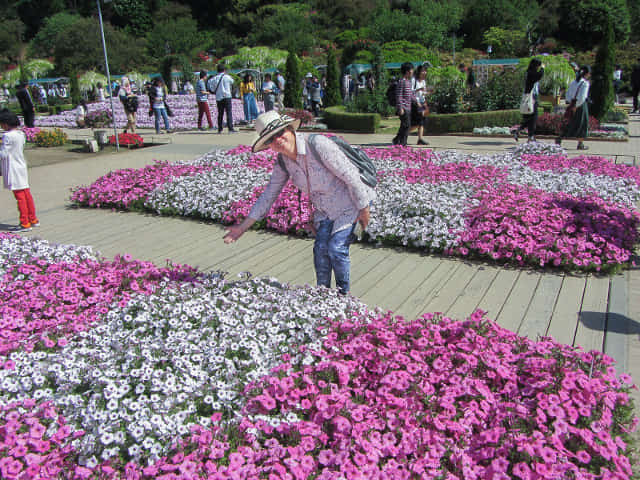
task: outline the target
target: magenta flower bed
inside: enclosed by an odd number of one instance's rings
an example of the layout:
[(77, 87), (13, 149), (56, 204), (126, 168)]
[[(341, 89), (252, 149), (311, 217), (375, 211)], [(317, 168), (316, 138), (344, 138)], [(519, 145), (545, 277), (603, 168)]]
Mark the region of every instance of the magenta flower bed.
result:
[[(77, 261), (78, 266), (37, 256), (10, 264), (0, 289), (3, 293), (18, 271), (24, 276), (19, 287), (45, 293), (46, 305), (41, 305), (36, 294), (26, 297), (32, 321), (48, 308), (68, 316), (57, 324), (50, 323), (35, 331), (27, 324), (0, 326), (0, 337), (7, 338), (25, 330), (15, 348), (0, 352), (0, 477), (4, 479), (230, 479), (457, 479), (632, 479), (632, 433), (638, 423), (628, 391), (634, 387), (628, 374), (617, 376), (611, 357), (558, 344), (550, 339), (529, 340), (501, 328), (478, 311), (464, 322), (428, 313), (413, 321), (354, 307), (353, 300), (333, 295), (325, 289), (292, 289), (257, 279), (234, 282), (216, 280), (187, 266), (160, 269), (132, 259)], [(291, 351), (239, 390), (244, 400), (231, 417), (205, 401), (175, 417), (172, 430), (183, 433), (156, 456), (139, 455), (140, 447), (171, 412), (153, 416), (144, 409), (153, 403), (162, 412), (164, 388), (175, 396), (187, 395), (175, 378), (164, 378), (166, 366), (194, 361), (185, 374), (203, 364), (202, 351), (175, 351), (171, 357), (155, 357), (144, 344), (144, 336), (155, 330), (154, 341), (176, 347), (210, 335), (217, 308), (237, 308), (243, 318), (219, 316), (230, 324), (262, 315), (261, 309), (291, 302), (299, 311), (278, 310), (279, 315), (292, 315), (278, 334)], [(148, 430), (113, 431), (109, 418), (134, 407), (137, 415), (148, 416)], [(297, 315), (334, 311), (317, 325), (318, 339), (302, 339), (294, 327)], [(212, 396), (232, 378), (224, 368), (201, 394)], [(97, 442), (110, 446), (98, 460), (77, 450)], [(83, 427), (79, 420), (94, 416), (103, 432)], [(59, 340), (29, 352), (33, 338)], [(95, 351), (81, 340), (91, 334), (103, 345)], [(16, 237), (4, 234), (3, 239), (16, 239), (15, 254), (29, 246)], [(175, 336), (180, 326), (189, 324), (190, 337)], [(136, 368), (115, 370), (114, 358)], [(36, 398), (19, 397), (35, 385)], [(91, 321), (81, 313), (96, 305)], [(209, 301), (218, 306), (210, 311), (199, 307)], [(106, 400), (93, 387), (103, 383)], [(53, 364), (65, 370), (54, 376)], [(78, 306), (74, 314), (67, 305)]]
[(174, 177), (193, 175), (211, 170), (212, 165), (171, 164), (165, 161), (157, 161), (153, 164), (139, 169), (130, 168), (113, 171), (102, 177), (88, 187), (80, 187), (74, 190), (71, 197), (72, 202), (96, 207), (119, 208), (128, 208), (133, 203), (139, 203), (144, 200), (149, 193), (159, 186), (169, 181)]
[[(640, 169), (629, 165), (617, 165), (610, 160), (595, 156), (569, 158), (560, 147), (544, 144), (522, 145), (517, 151), (487, 156), (401, 147), (364, 149), (378, 167), (378, 197), (372, 205), (372, 219), (365, 235), (365, 241), (413, 247), (434, 252), (484, 258), (519, 265), (548, 266), (574, 270), (611, 272), (630, 261), (634, 246), (638, 243), (640, 218), (636, 205), (640, 198)], [(276, 158), (272, 152), (252, 155), (248, 146), (238, 146), (225, 154), (221, 151), (212, 152), (215, 161), (195, 163), (192, 170), (187, 166), (162, 164), (140, 170), (126, 170), (113, 173), (74, 193), (72, 201), (84, 206), (111, 206), (144, 208), (163, 214), (186, 214), (230, 224), (243, 220), (263, 190)], [(283, 233), (307, 235), (309, 213), (307, 197), (288, 184), (265, 219), (256, 225)]]
[(603, 175), (615, 178), (628, 178), (634, 181), (638, 185), (640, 185), (640, 171), (636, 168), (631, 168), (627, 165), (621, 164), (616, 164), (609, 160), (602, 157), (592, 156), (580, 156), (571, 158), (564, 156), (546, 156), (524, 155), (522, 161), (535, 170), (549, 170), (562, 172), (571, 169), (575, 169), (582, 174), (586, 174), (590, 173), (598, 175)]
[(463, 256), (475, 252), (497, 259), (510, 258), (521, 264), (538, 262), (542, 265), (587, 267), (604, 263), (619, 264), (627, 262), (637, 239), (637, 230), (640, 217), (638, 213), (627, 208), (607, 202), (595, 196), (585, 199), (577, 199), (569, 195), (551, 194), (532, 188), (505, 184), (493, 189), (488, 189), (479, 193), (479, 206), (467, 211), (467, 230), (461, 234), (461, 246), (457, 249)]

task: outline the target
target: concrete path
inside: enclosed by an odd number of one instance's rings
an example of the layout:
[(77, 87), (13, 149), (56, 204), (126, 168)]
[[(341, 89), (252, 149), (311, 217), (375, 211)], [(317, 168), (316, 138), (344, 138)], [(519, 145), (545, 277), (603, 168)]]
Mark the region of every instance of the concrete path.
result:
[[(480, 307), (504, 327), (532, 338), (547, 334), (560, 342), (604, 351), (616, 359), (620, 370), (628, 372), (640, 383), (640, 273), (635, 268), (613, 277), (598, 277), (505, 268), (395, 249), (356, 245), (352, 247), (352, 292), (369, 305), (389, 309), (410, 319), (433, 310), (460, 319)], [(249, 231), (238, 243), (227, 246), (221, 241), (225, 231), (221, 226), (182, 218), (168, 218), (142, 214), (70, 208), (68, 200), (70, 187), (88, 184), (109, 171), (127, 167), (141, 167), (157, 159), (170, 161), (193, 158), (219, 146), (233, 146), (251, 143), (254, 134), (249, 132), (232, 135), (194, 132), (158, 136), (166, 145), (102, 156), (31, 168), (31, 185), (42, 226), (28, 234), (55, 242), (91, 245), (108, 257), (122, 252), (163, 265), (166, 260), (194, 265), (206, 270), (222, 270), (234, 275), (246, 270), (256, 275), (274, 276), (283, 281), (299, 284), (314, 281), (311, 240), (291, 238), (269, 233)], [(492, 152), (514, 147), (514, 140), (445, 136), (429, 138), (433, 147)], [(619, 162), (634, 163), (639, 151), (640, 123), (636, 117), (631, 124), (630, 142), (589, 142), (591, 153), (618, 157)], [(16, 223), (15, 201), (8, 191), (0, 196), (0, 231)], [(370, 145), (389, 145), (392, 135), (345, 135), (351, 143)], [(74, 130), (71, 136), (86, 135), (90, 133)], [(569, 141), (566, 146), (574, 148), (576, 143)]]

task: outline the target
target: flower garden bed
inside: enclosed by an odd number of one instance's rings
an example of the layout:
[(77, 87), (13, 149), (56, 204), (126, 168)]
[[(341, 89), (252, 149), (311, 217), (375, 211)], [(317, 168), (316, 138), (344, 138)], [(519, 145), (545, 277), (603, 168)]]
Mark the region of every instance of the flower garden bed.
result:
[[(628, 131), (625, 126), (612, 124), (600, 124), (598, 129), (590, 131), (588, 136), (588, 140), (608, 141), (614, 141), (625, 142), (629, 140), (628, 135)], [(474, 136), (507, 138), (513, 138), (512, 130), (518, 127), (517, 125), (512, 127), (490, 127), (474, 128), (473, 133)], [(536, 134), (536, 138), (545, 139), (554, 139), (557, 135), (547, 133), (543, 134)], [(526, 138), (526, 133), (522, 136)]]
[[(568, 157), (562, 148), (546, 144), (522, 144), (513, 152), (490, 155), (469, 154), (452, 151), (435, 154), (431, 150), (400, 147), (366, 150), (377, 165), (379, 176), (378, 196), (372, 207), (372, 219), (365, 236), (366, 241), (390, 245), (401, 245), (444, 254), (480, 258), (520, 265), (549, 266), (573, 270), (614, 271), (630, 260), (634, 246), (638, 241), (639, 214), (636, 209), (640, 194), (640, 169), (614, 163), (604, 158), (592, 156)], [(140, 169), (129, 169), (112, 172), (88, 186), (75, 189), (71, 199), (77, 206), (146, 210), (165, 215), (192, 216), (225, 223), (234, 223), (244, 218), (267, 182), (275, 158), (270, 152), (251, 155), (249, 147), (238, 147), (228, 152), (214, 151), (193, 161), (173, 164), (162, 162)], [(309, 217), (305, 198), (289, 183), (260, 226), (290, 234), (303, 234)]]
[[(167, 101), (174, 115), (170, 119), (172, 129), (183, 130), (191, 130), (197, 128), (197, 103), (194, 95), (169, 95)], [(35, 125), (39, 127), (52, 127), (77, 128), (75, 110), (62, 112), (56, 115), (36, 117)], [(139, 105), (136, 118), (136, 127), (141, 128), (154, 128), (154, 117), (148, 115), (149, 107), (148, 96), (139, 94)], [(114, 97), (113, 103), (115, 112), (115, 123), (118, 128), (125, 128), (127, 124), (126, 114), (120, 101)], [(111, 107), (109, 100), (88, 104), (88, 115), (99, 115), (101, 111), (108, 112), (110, 119)], [(232, 104), (232, 114), (234, 121), (234, 125), (244, 119), (242, 100), (233, 99)], [(216, 124), (217, 110), (215, 99), (210, 95), (209, 103), (213, 122)], [(263, 104), (259, 101), (258, 108), (263, 112)]]
[(30, 478), (173, 479), (357, 479), (361, 478), (482, 479), (632, 478), (632, 431), (638, 423), (630, 397), (631, 379), (626, 375), (616, 376), (612, 359), (596, 351), (586, 352), (543, 339), (535, 342), (504, 330), (478, 312), (462, 321), (426, 314), (412, 321), (369, 309), (354, 299), (323, 288), (292, 288), (273, 279), (247, 278), (232, 281), (185, 266), (158, 267), (123, 256), (108, 261), (89, 248), (55, 245), (29, 238), (0, 233), (0, 292), (2, 309), (0, 367), (0, 476), (9, 480)]

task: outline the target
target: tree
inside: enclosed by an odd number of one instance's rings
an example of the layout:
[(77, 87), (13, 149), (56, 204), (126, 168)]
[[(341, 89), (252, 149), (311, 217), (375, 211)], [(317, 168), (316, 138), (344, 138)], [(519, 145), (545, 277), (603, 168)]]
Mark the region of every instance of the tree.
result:
[(298, 56), (292, 51), (290, 51), (286, 63), (286, 76), (284, 105), (289, 108), (300, 109), (302, 108), (302, 88), (301, 84), (302, 76), (300, 69), (300, 62)]
[(615, 35), (612, 19), (608, 18), (605, 25), (604, 34), (600, 43), (592, 73), (592, 84), (591, 91), (592, 107), (591, 112), (596, 118), (600, 119), (611, 109), (614, 104), (615, 95), (613, 87), (612, 78), (615, 64), (614, 51), (615, 46), (614, 39)]
[(626, 0), (583, 0), (579, 2), (572, 0), (561, 0), (559, 4), (559, 20), (558, 38), (565, 40), (578, 48), (589, 50), (600, 43), (607, 27), (603, 19), (614, 18), (614, 38), (617, 43), (625, 43), (629, 36), (631, 28), (629, 11)]
[(206, 34), (198, 30), (197, 22), (191, 18), (182, 17), (180, 18), (169, 18), (156, 23), (153, 28), (146, 36), (149, 57), (160, 58), (166, 54), (179, 54), (191, 56), (192, 51), (196, 49), (204, 43), (208, 43), (208, 38)]
[(257, 45), (266, 45), (299, 53), (310, 50), (316, 44), (315, 26), (312, 20), (313, 14), (309, 6), (301, 3), (282, 4), (273, 4), (259, 8), (255, 17), (255, 23), (252, 27), (249, 37), (250, 42)]
[(480, 49), (483, 45), (483, 34), (492, 27), (515, 30), (526, 30), (528, 25), (538, 16), (538, 3), (525, 0), (486, 0), (482, 2), (476, 2), (472, 0), (465, 0), (465, 12), (461, 27), (462, 32), (466, 37), (465, 45)]
[(0, 21), (0, 51), (12, 62), (17, 60), (20, 56), (23, 47), (22, 43), (24, 39), (25, 26), (23, 22), (18, 19), (11, 19)]
[(342, 97), (340, 91), (340, 74), (335, 47), (329, 44), (327, 56), (327, 85), (324, 99), (323, 101), (326, 106), (333, 106), (341, 104)]
[[(153, 24), (148, 2), (144, 0), (114, 0), (111, 5), (114, 13), (110, 20), (113, 25), (125, 28), (126, 31), (137, 37), (144, 36), (151, 28)], [(187, 9), (189, 16), (191, 12)], [(166, 18), (176, 18), (174, 17), (163, 17)]]
[(401, 9), (390, 9), (383, 5), (377, 9), (370, 24), (371, 39), (383, 44), (389, 42), (401, 40), (422, 44), (431, 47), (437, 47), (445, 45), (450, 32), (457, 30), (462, 19), (462, 3), (458, 0), (453, 0), (449, 2), (441, 2), (437, 0), (410, 0)]
[[(88, 18), (78, 17), (71, 27), (56, 35), (53, 54), (57, 71), (68, 76), (71, 72), (76, 71), (96, 70), (104, 72), (103, 52), (99, 30), (96, 18)], [(104, 24), (105, 38), (109, 55), (110, 70), (114, 72), (124, 72), (138, 68), (148, 68), (144, 53), (143, 40), (134, 38), (122, 30), (114, 29), (110, 24)]]
[(493, 52), (496, 57), (520, 57), (528, 55), (528, 45), (526, 32), (519, 30), (509, 30), (498, 27), (492, 27), (483, 35), (483, 41), (485, 45), (492, 45)]
[(68, 13), (59, 13), (46, 19), (43, 25), (30, 43), (30, 55), (38, 57), (47, 57), (53, 55), (55, 47), (59, 40), (59, 36), (65, 32), (74, 28), (75, 23), (82, 21), (82, 16)]
[(161, 74), (164, 81), (167, 86), (170, 87), (172, 82), (172, 70), (174, 63), (175, 59), (176, 58), (170, 55), (166, 55), (162, 60), (161, 65)]
[(79, 75), (77, 71), (73, 71), (69, 73), (70, 81), (70, 94), (71, 100), (74, 106), (78, 105), (82, 99), (82, 95), (80, 90), (79, 79)]
[(421, 44), (409, 42), (404, 40), (389, 42), (382, 45), (381, 50), (385, 62), (394, 63), (401, 63), (407, 61), (420, 61), (426, 59), (430, 53), (428, 49)]

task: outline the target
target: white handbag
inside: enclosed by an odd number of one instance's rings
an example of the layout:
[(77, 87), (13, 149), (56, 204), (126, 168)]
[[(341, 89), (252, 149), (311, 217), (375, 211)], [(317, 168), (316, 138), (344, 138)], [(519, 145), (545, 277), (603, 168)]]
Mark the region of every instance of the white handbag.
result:
[(528, 93), (523, 93), (523, 94), (519, 110), (521, 114), (528, 115), (532, 114), (534, 111), (534, 103), (533, 90)]

